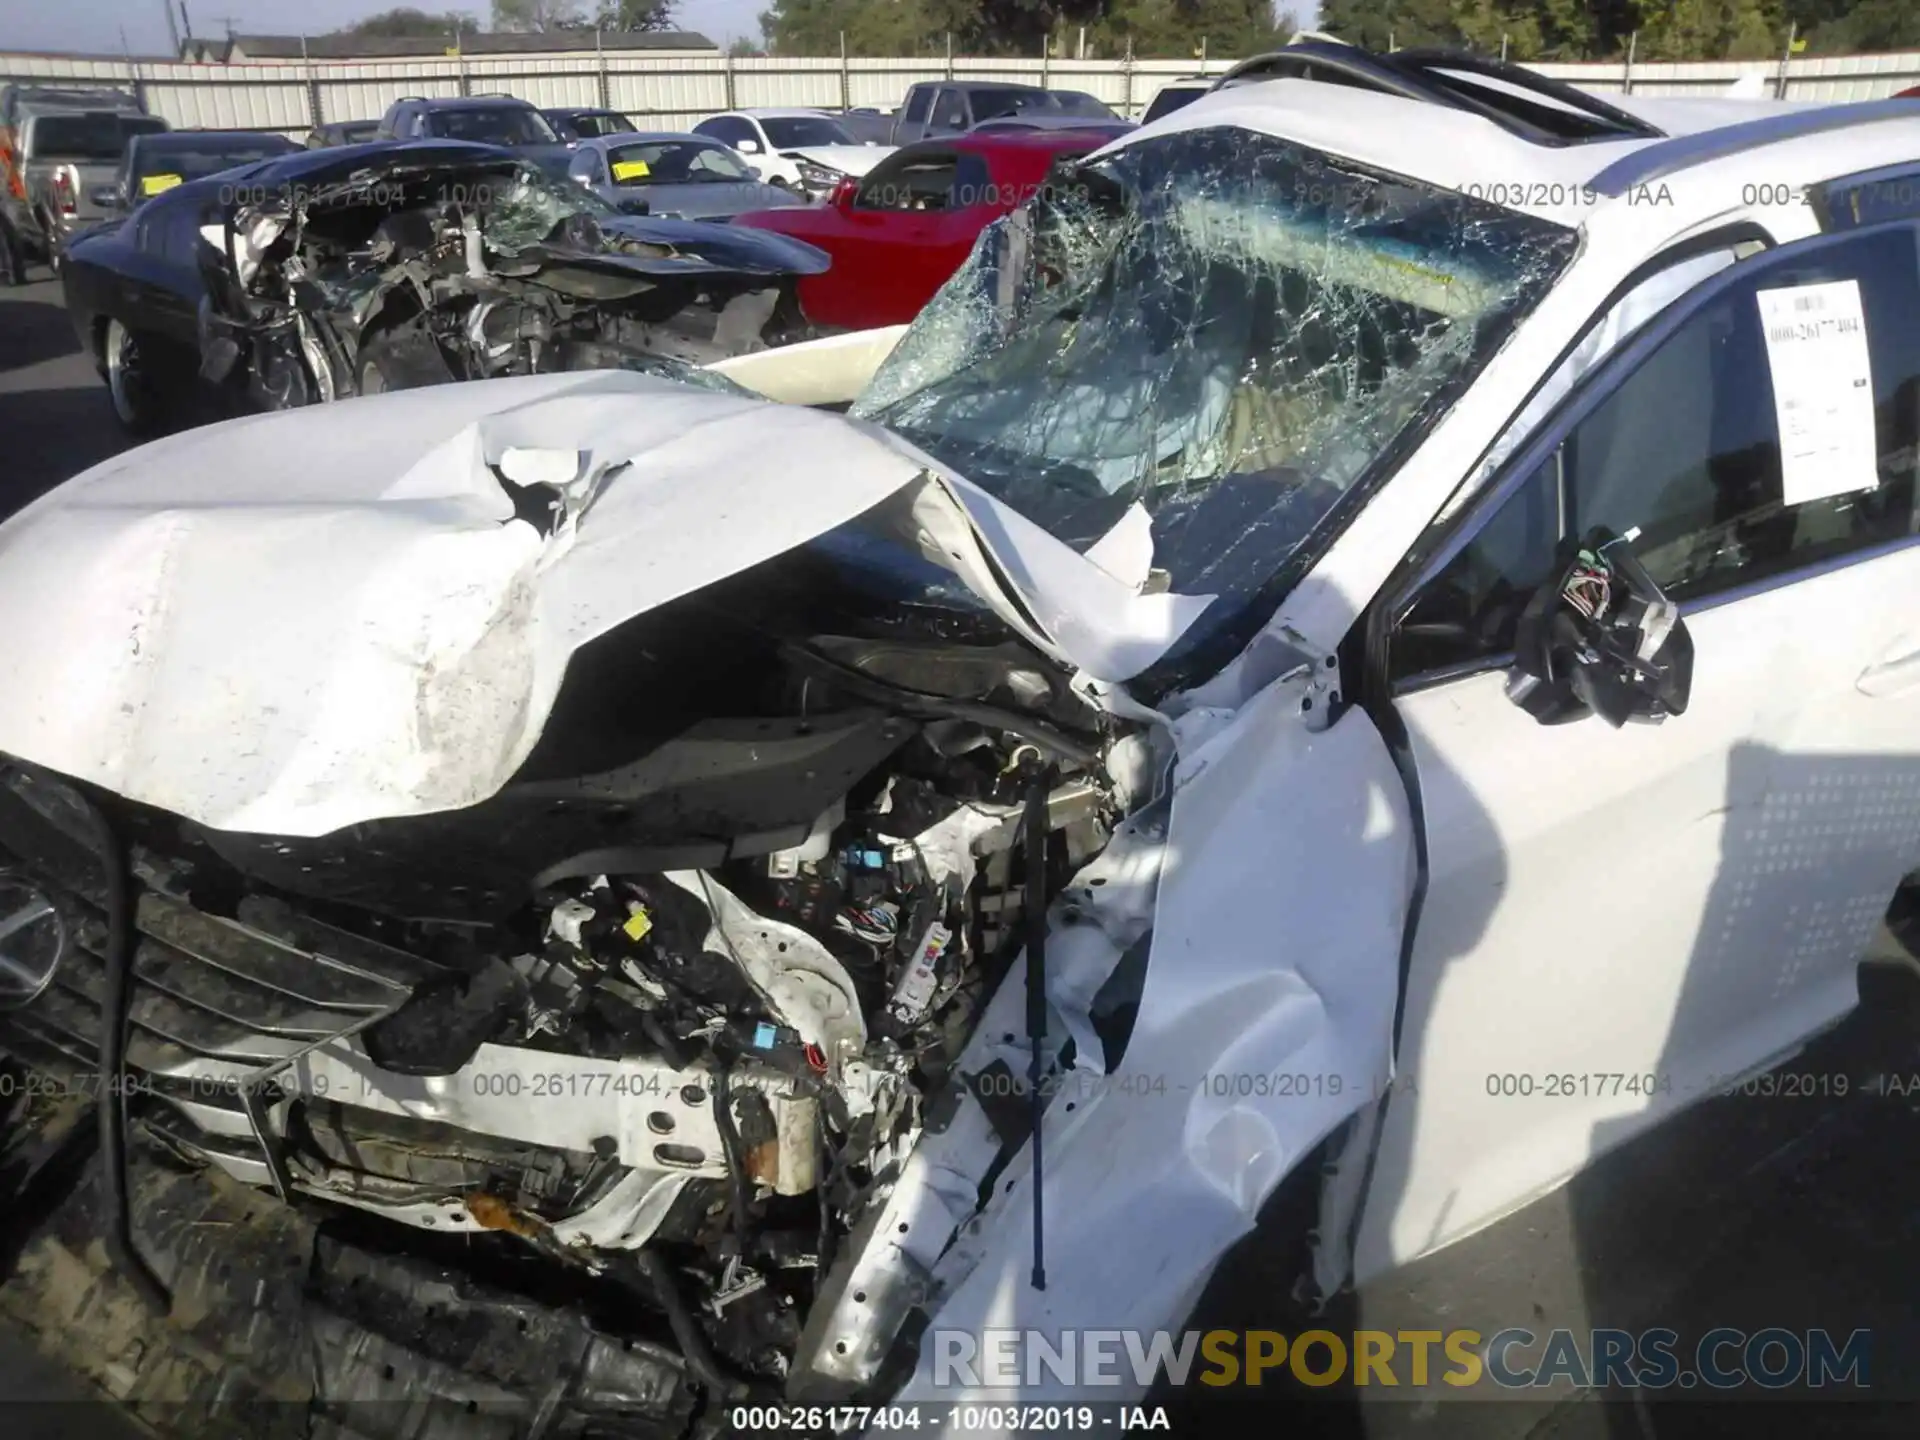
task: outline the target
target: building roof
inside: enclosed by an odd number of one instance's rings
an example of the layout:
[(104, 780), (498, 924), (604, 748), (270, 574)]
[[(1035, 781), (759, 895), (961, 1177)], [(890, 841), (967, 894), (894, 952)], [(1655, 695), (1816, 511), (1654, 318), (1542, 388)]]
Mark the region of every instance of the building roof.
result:
[[(363, 60), (389, 58), (443, 58), (455, 46), (452, 35), (385, 37), (340, 33), (305, 36), (239, 34), (226, 41), (187, 41), (182, 48), (226, 60), (236, 58), (282, 60)], [(597, 47), (611, 52), (645, 50), (718, 50), (713, 41), (696, 31), (602, 32), (573, 30), (545, 33), (494, 32), (462, 35), (459, 50), (470, 57), (591, 51)]]

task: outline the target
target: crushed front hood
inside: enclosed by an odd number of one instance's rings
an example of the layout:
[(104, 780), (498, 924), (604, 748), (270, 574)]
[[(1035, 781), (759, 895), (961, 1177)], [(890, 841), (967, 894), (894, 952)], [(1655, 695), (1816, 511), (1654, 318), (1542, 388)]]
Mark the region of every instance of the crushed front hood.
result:
[[(1206, 598), (1142, 594), (1132, 566), (1105, 570), (878, 427), (834, 415), (621, 372), (585, 372), (443, 386), (231, 421), (140, 447), (81, 474), (0, 526), (0, 617), (10, 683), (0, 695), (0, 750), (218, 828), (312, 837), (367, 820), (463, 808), (499, 792), (538, 741), (572, 652), (628, 619), (799, 546), (885, 503), (899, 533), (961, 577), (1006, 623), (1053, 657), (1100, 680), (1120, 681), (1152, 664), (1206, 606)], [(529, 451), (516, 472), (558, 485), (564, 499), (551, 533), (516, 515), (515, 498), (494, 468), (509, 450)]]

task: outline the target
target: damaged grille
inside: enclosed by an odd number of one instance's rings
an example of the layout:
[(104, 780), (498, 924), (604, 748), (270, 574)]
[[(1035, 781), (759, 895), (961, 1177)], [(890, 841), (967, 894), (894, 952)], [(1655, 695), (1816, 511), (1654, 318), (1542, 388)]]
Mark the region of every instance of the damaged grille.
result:
[[(421, 983), (445, 972), (427, 962), (324, 926), (269, 899), (244, 900), (235, 919), (209, 914), (162, 888), (166, 877), (154, 864), (136, 853), (137, 894), (127, 1057), (132, 1084), (171, 1103), (196, 1137), (214, 1147), (258, 1156), (243, 1097), (247, 1089), (313, 1047), (358, 1030), (391, 1012)], [(77, 802), (65, 786), (16, 770), (0, 786), (0, 882), (58, 936), (50, 971), (34, 995), (0, 1015), (0, 1046), (34, 1067), (82, 1086), (97, 1083), (108, 948), (103, 866), (68, 815)]]

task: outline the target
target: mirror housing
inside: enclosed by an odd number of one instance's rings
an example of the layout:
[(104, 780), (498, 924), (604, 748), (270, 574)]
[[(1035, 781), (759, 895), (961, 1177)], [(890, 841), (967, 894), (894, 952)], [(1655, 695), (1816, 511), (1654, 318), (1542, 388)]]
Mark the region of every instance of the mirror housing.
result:
[(828, 203), (834, 208), (843, 212), (851, 210), (859, 188), (859, 182), (855, 177), (848, 175), (840, 178), (834, 185), (828, 196)]
[(734, 148), (744, 154), (756, 155), (762, 153), (761, 147), (756, 140), (748, 138), (738, 141)]
[(1544, 724), (1564, 723), (1594, 712), (1616, 729), (1629, 720), (1653, 723), (1685, 713), (1690, 695), (1693, 647), (1678, 606), (1661, 591), (1632, 552), (1629, 539), (1595, 527), (1577, 544), (1564, 544), (1551, 580), (1531, 597), (1516, 626), (1515, 661), (1507, 686), (1508, 697)]
[(107, 210), (119, 210), (125, 208), (125, 196), (122, 187), (117, 181), (110, 184), (97, 186), (88, 192), (87, 198), (91, 204)]

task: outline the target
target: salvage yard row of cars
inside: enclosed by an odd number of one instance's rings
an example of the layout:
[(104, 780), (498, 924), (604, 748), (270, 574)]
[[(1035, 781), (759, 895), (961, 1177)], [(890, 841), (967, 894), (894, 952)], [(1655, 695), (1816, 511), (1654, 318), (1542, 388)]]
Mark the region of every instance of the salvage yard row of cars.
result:
[[(542, 110), (508, 96), (397, 100), (366, 139), (339, 128), (302, 146), (274, 133), (171, 131), (111, 93), (20, 92), (19, 103), (50, 112), (15, 128), (29, 203), (14, 208), (13, 276), (29, 247), (57, 258), (75, 331), (96, 360), (120, 424), (137, 435), (198, 415), (286, 407), (388, 388), (558, 369), (711, 360), (793, 340), (908, 321), (960, 264), (985, 226), (1035, 192), (1053, 161), (1091, 151), (1126, 128), (1108, 113), (1040, 89), (999, 86), (973, 96), (983, 124), (970, 134), (898, 147), (856, 143), (835, 118), (817, 111), (740, 110), (708, 118), (688, 133), (641, 132), (610, 110)], [(43, 137), (67, 119), (94, 127), (99, 162), (77, 168)], [(1056, 121), (1071, 112), (1071, 124), (1012, 124), (1009, 113)], [(103, 163), (118, 136), (117, 164)]]
[[(71, 1246), (191, 1333), (167, 1354), (169, 1394), (284, 1397), (289, 1352), (337, 1392), (562, 1433), (711, 1434), (734, 1404), (919, 1401), (933, 1433), (958, 1399), (1134, 1400), (1137, 1376), (1084, 1390), (1045, 1365), (1008, 1390), (937, 1374), (928, 1334), (1172, 1329), (1278, 1191), (1307, 1306), (1479, 1232), (1685, 1107), (1771, 1066), (1856, 1005), (1855, 965), (1920, 858), (1920, 100), (1814, 105), (1594, 96), (1497, 61), (1315, 45), (1258, 58), (1164, 118), (1072, 154), (1055, 131), (941, 140), (945, 180), (891, 155), (839, 203), (723, 226), (639, 216), (502, 148), (434, 138), (281, 157), (165, 190), (133, 211), (134, 251), (203, 277), (156, 279), (184, 364), (270, 408), (128, 450), (0, 524), (0, 915), (10, 916), (0, 1047), (101, 1110), (100, 1247)], [(766, 346), (798, 295), (856, 265), (869, 180), (914, 197), (1006, 175), (1032, 191), (981, 231), (911, 321)], [(45, 1343), (98, 1374), (111, 1307), (48, 1301)], [(937, 230), (953, 206), (888, 210)]]

